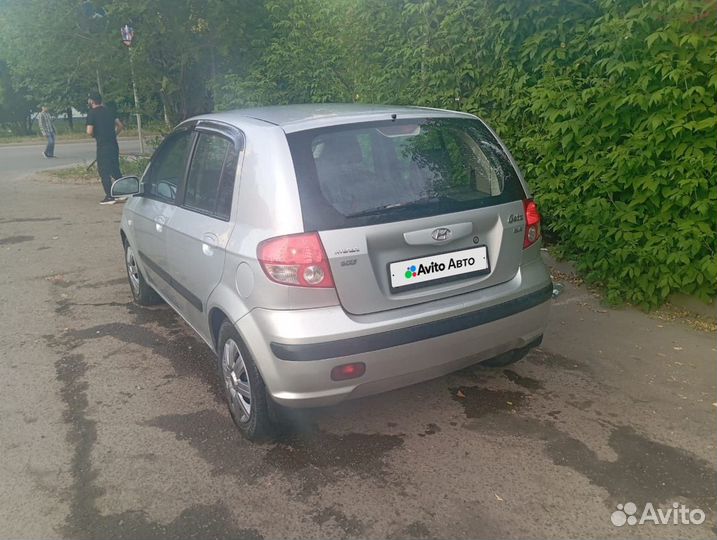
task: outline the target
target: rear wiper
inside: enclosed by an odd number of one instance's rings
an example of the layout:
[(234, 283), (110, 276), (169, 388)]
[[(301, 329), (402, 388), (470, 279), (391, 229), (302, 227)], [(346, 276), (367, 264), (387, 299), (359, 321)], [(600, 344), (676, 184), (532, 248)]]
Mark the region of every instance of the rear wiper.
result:
[(405, 203), (393, 203), (384, 205), (363, 211), (346, 215), (345, 217), (348, 218), (362, 217), (376, 215), (380, 214), (387, 210), (396, 209), (407, 209), (425, 205), (433, 202), (433, 199), (426, 199)]
[(382, 213), (383, 211), (395, 208), (400, 208), (407, 205), (409, 203), (391, 203), (363, 211), (349, 214), (344, 217), (350, 218), (368, 216)]

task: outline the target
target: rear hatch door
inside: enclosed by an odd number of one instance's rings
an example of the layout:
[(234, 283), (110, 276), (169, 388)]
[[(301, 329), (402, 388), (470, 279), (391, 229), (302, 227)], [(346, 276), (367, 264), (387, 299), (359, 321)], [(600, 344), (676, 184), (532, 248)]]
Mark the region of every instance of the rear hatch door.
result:
[(522, 256), (525, 191), (508, 157), (495, 137), (481, 121), (465, 118), (428, 118), (343, 125), (296, 132), (288, 135), (297, 175), (305, 231), (318, 231), (330, 262), (339, 300), (346, 311), (355, 314), (368, 314), (462, 294), (508, 281), (516, 275)]

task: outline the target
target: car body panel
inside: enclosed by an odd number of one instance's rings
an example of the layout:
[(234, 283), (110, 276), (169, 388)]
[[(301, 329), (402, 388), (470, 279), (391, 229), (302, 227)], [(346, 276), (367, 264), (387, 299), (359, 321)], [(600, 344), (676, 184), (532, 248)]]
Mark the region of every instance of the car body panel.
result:
[(125, 212), (130, 213), (131, 226), (126, 229), (131, 231), (132, 243), (135, 247), (144, 273), (148, 280), (155, 284), (158, 292), (168, 293), (168, 284), (162, 270), (168, 267), (166, 253), (166, 233), (165, 224), (171, 219), (176, 207), (155, 199), (140, 197), (131, 197), (127, 202)]
[(204, 333), (208, 333), (207, 300), (220, 281), (225, 267), (225, 252), (234, 224), (178, 207), (166, 227), (167, 262), (176, 283), (174, 288), (176, 301), (182, 311), (195, 327)]

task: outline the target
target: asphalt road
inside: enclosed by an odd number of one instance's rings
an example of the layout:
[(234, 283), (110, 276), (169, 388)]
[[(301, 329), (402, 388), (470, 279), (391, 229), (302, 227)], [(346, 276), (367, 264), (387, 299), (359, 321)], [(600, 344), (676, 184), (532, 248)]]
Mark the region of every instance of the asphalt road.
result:
[[(696, 330), (682, 321), (665, 321), (631, 309), (606, 309), (588, 290), (570, 283), (554, 304), (543, 346), (509, 369), (471, 369), (395, 392), (297, 416), (295, 429), (274, 443), (258, 445), (245, 442), (233, 428), (218, 387), (210, 351), (169, 308), (143, 309), (131, 304), (117, 228), (122, 206), (100, 207), (101, 185), (64, 185), (25, 175), (49, 164), (40, 157), (41, 147), (0, 147), (0, 375), (0, 538), (526, 538), (703, 538), (715, 536), (716, 351), (714, 334)], [(612, 525), (611, 514), (628, 501), (637, 504), (639, 515), (647, 502), (666, 512), (675, 503), (706, 512), (702, 525)], [(56, 164), (93, 157), (91, 145), (58, 145)]]
[[(10, 180), (34, 171), (51, 168), (65, 167), (77, 163), (91, 163), (95, 157), (95, 144), (93, 140), (87, 141), (75, 141), (67, 142), (59, 141), (55, 149), (55, 159), (45, 159), (42, 154), (45, 146), (34, 144), (22, 144), (0, 145), (0, 182)], [(134, 139), (121, 138), (120, 143), (121, 153), (137, 153), (139, 149), (139, 142)]]

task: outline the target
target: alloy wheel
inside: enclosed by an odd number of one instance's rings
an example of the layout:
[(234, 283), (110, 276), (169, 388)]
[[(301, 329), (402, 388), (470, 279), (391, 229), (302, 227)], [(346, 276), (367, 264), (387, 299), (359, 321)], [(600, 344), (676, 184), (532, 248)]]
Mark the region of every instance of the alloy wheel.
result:
[(139, 294), (140, 286), (140, 274), (139, 269), (132, 249), (128, 244), (126, 251), (126, 263), (130, 284), (135, 295), (135, 296)]
[(245, 363), (240, 350), (237, 344), (233, 339), (229, 338), (224, 344), (222, 355), (222, 375), (229, 398), (229, 403), (231, 410), (235, 417), (239, 422), (248, 422), (251, 412), (251, 385)]

